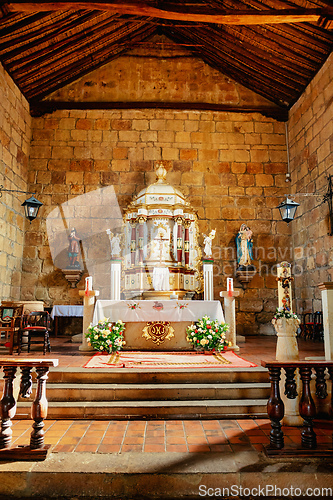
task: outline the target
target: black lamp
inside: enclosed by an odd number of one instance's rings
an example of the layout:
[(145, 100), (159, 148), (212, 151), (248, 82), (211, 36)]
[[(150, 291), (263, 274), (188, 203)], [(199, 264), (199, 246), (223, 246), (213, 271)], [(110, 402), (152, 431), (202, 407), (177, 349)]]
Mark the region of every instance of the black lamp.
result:
[(290, 200), (286, 195), (286, 200), (281, 203), (277, 208), (280, 210), (280, 213), (282, 220), (288, 223), (292, 221), (294, 219), (296, 212), (297, 208), (299, 205), (299, 203), (297, 203), (292, 200)]
[[(288, 223), (294, 219), (297, 208), (299, 204), (289, 199), (286, 194), (286, 200), (281, 203), (277, 208), (279, 209), (282, 220)], [(332, 181), (333, 175), (328, 175), (328, 188), (326, 193), (323, 197), (320, 205), (325, 202), (327, 202), (329, 210), (330, 232), (327, 234), (333, 236), (333, 183)], [(318, 196), (318, 193), (296, 193), (295, 196)]]
[(44, 204), (39, 201), (33, 196), (26, 200), (22, 203), (22, 206), (24, 206), (25, 214), (26, 217), (30, 222), (36, 218), (39, 210), (39, 208)]
[[(21, 206), (24, 206), (25, 214), (26, 217), (30, 222), (36, 218), (39, 210), (39, 208), (44, 204), (39, 201), (33, 196), (31, 196), (31, 197), (23, 202)], [(13, 190), (7, 189), (0, 185), (0, 199), (2, 195), (3, 190), (5, 192), (14, 192), (28, 194), (33, 194), (35, 193), (30, 193), (26, 191), (17, 190)]]

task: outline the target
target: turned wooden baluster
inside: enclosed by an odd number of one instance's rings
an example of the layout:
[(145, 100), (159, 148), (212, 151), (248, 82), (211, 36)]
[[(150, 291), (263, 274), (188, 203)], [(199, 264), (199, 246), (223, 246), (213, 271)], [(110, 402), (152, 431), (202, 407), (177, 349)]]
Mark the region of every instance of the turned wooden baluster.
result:
[[(333, 418), (333, 367), (328, 367), (328, 371), (330, 376), (331, 382), (331, 403), (329, 413), (332, 420)], [(333, 445), (333, 433), (332, 435), (332, 447)]]
[(46, 397), (46, 381), (48, 377), (49, 367), (36, 367), (37, 377), (37, 383), (36, 396), (34, 401), (32, 405), (31, 414), (34, 421), (33, 427), (33, 431), (31, 432), (30, 445), (30, 449), (41, 449), (44, 445), (44, 420), (47, 415), (48, 403)]
[(0, 447), (0, 449), (9, 448), (11, 444), (12, 434), (12, 430), (11, 428), (12, 424), (11, 419), (15, 416), (16, 412), (16, 402), (13, 396), (13, 381), (15, 378), (16, 370), (16, 366), (3, 366), (4, 376), (4, 381), (3, 396), (0, 403), (1, 415)]
[(271, 422), (270, 440), (270, 444), (273, 448), (278, 449), (282, 449), (284, 446), (284, 440), (283, 433), (281, 427), (281, 421), (284, 415), (284, 404), (280, 396), (279, 381), (280, 381), (281, 367), (269, 367), (269, 373), (271, 384), (271, 392), (270, 397), (267, 404), (267, 412)]
[(328, 395), (327, 391), (327, 387), (325, 377), (325, 373), (326, 367), (315, 367), (316, 377), (316, 396), (321, 399), (325, 399)]
[(20, 385), (20, 389), (19, 393), (21, 397), (25, 398), (29, 398), (32, 392), (32, 378), (31, 373), (32, 367), (27, 366), (25, 367), (21, 367), (21, 372), (22, 372)]
[(285, 390), (284, 394), (286, 395), (288, 399), (295, 399), (297, 396), (297, 385), (294, 377), (295, 375), (295, 368), (293, 367), (286, 367), (284, 368), (286, 376), (285, 385)]
[(316, 407), (312, 398), (310, 389), (311, 373), (312, 372), (311, 367), (305, 366), (300, 368), (300, 374), (303, 385), (302, 390), (302, 394), (299, 406), (299, 410), (300, 414), (303, 419), (303, 425), (301, 433), (301, 440), (303, 448), (312, 449), (317, 448), (316, 435), (313, 429), (312, 421), (315, 417), (316, 413)]

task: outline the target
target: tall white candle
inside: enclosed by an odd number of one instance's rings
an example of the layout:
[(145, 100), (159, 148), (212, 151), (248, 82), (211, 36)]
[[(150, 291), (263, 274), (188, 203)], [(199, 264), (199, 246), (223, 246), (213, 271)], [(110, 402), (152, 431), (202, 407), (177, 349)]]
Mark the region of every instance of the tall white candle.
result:
[(87, 278), (86, 276), (85, 283), (85, 287), (86, 291), (91, 291), (92, 289), (92, 276), (88, 276)]
[(227, 278), (227, 291), (233, 291), (233, 278)]

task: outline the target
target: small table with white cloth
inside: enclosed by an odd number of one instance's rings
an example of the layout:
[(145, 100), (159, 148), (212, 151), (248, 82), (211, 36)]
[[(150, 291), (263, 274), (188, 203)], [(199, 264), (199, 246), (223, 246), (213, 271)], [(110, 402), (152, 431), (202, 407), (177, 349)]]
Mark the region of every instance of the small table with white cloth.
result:
[(56, 337), (58, 334), (58, 317), (83, 317), (83, 305), (53, 305), (52, 311), (51, 312), (51, 316), (54, 321), (54, 331)]
[[(193, 350), (192, 346), (186, 339), (186, 327), (206, 315), (213, 320), (224, 321), (224, 317), (222, 307), (220, 301), (162, 300), (122, 300), (118, 301), (112, 300), (97, 300), (95, 306), (92, 324), (95, 325), (106, 316), (112, 323), (121, 320), (126, 323), (124, 336), (126, 343), (123, 349), (158, 350)], [(152, 322), (159, 323), (169, 322), (174, 335), (161, 341), (162, 338), (158, 338), (150, 337), (150, 331), (147, 325)]]

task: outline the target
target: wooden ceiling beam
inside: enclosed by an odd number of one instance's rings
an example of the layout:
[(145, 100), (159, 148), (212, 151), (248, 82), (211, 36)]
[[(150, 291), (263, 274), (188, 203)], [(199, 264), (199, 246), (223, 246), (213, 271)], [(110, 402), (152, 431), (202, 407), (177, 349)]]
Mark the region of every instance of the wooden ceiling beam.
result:
[(37, 117), (47, 113), (52, 113), (57, 110), (108, 110), (131, 109), (160, 109), (183, 110), (206, 111), (211, 111), (237, 113), (259, 113), (267, 117), (271, 117), (279, 121), (284, 122), (288, 120), (288, 110), (282, 107), (248, 106), (236, 106), (212, 103), (190, 102), (146, 102), (142, 101), (128, 102), (112, 102), (108, 101), (98, 102), (91, 102), (57, 101), (53, 100), (47, 101), (32, 100), (31, 105), (31, 115)]
[(219, 10), (215, 9), (208, 13), (209, 6), (205, 6), (200, 9), (191, 6), (191, 11), (189, 12), (188, 6), (179, 5), (179, 7), (167, 10), (155, 7), (149, 3), (128, 0), (124, 2), (120, 0), (116, 1), (94, 1), (90, 2), (80, 1), (68, 1), (50, 2), (46, 0), (37, 0), (33, 2), (25, 0), (17, 0), (5, 4), (8, 11), (25, 12), (65, 10), (95, 10), (110, 11), (125, 15), (134, 15), (186, 22), (242, 25), (255, 25), (310, 22), (322, 22), (323, 18), (328, 21), (333, 18), (333, 7), (309, 9), (302, 8), (296, 9), (242, 10)]

